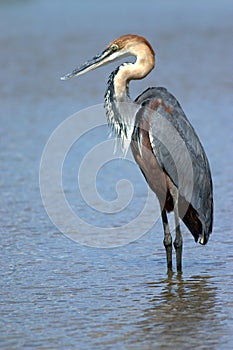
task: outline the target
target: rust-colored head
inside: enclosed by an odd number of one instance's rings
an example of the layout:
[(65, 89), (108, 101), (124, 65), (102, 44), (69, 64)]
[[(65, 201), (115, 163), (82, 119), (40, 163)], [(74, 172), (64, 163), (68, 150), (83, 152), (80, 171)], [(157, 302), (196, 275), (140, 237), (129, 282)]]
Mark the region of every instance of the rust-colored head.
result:
[(132, 56), (141, 57), (143, 63), (148, 60), (148, 65), (150, 65), (151, 69), (154, 67), (154, 52), (152, 47), (148, 41), (143, 37), (138, 35), (128, 34), (120, 37), (111, 42), (101, 54), (97, 55), (92, 59), (88, 61), (74, 70), (70, 73), (66, 75), (61, 78), (62, 80), (66, 80), (75, 76), (78, 76), (111, 62), (117, 59), (128, 56)]
[(115, 51), (120, 50), (118, 51), (125, 50), (129, 51), (140, 45), (147, 46), (153, 56), (155, 55), (154, 51), (151, 45), (148, 41), (148, 40), (141, 36), (133, 34), (128, 34), (121, 36), (111, 42), (108, 46), (108, 48), (115, 47)]

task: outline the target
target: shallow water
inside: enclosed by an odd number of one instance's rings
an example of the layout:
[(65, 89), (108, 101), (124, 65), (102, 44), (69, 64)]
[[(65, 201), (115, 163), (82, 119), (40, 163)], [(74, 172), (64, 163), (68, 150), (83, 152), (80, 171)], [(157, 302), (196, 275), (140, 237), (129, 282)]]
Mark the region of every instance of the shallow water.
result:
[[(188, 349), (231, 349), (233, 345), (232, 284), (232, 198), (232, 74), (232, 5), (226, 0), (220, 2), (198, 1), (191, 5), (181, 0), (176, 0), (172, 6), (170, 1), (144, 1), (143, 4), (119, 1), (113, 5), (106, 1), (78, 3), (74, 1), (0, 1), (1, 84), (0, 88), (1, 114), (0, 136), (1, 144), (1, 250), (0, 275), (1, 293), (0, 342), (1, 349)], [(184, 240), (183, 275), (167, 275), (161, 221), (157, 220), (147, 233), (127, 244), (107, 249), (85, 246), (73, 241), (59, 231), (49, 219), (41, 201), (39, 185), (39, 169), (42, 152), (51, 133), (60, 123), (77, 111), (102, 103), (107, 77), (114, 66), (108, 66), (72, 81), (60, 82), (59, 77), (102, 50), (114, 37), (130, 32), (146, 35), (156, 50), (157, 68), (143, 81), (131, 83), (131, 93), (134, 97), (149, 86), (158, 85), (167, 87), (179, 100), (201, 139), (209, 159), (213, 176), (215, 212), (214, 231), (207, 246), (196, 245), (184, 226), (182, 226)], [(91, 147), (107, 138), (107, 130), (105, 126), (88, 133), (71, 150), (64, 163), (63, 184), (69, 203), (86, 220), (99, 226), (123, 225), (140, 211), (147, 189), (144, 180), (137, 167), (129, 161), (115, 160), (102, 168), (97, 181), (97, 187), (105, 200), (112, 201), (116, 196), (115, 183), (122, 178), (128, 179), (134, 187), (132, 203), (114, 216), (100, 214), (82, 202), (77, 184), (78, 164)], [(136, 229), (142, 229), (145, 222), (156, 214), (156, 199), (155, 207), (145, 214)], [(80, 129), (87, 121), (80, 117)], [(135, 234), (133, 230), (124, 232), (126, 236)]]

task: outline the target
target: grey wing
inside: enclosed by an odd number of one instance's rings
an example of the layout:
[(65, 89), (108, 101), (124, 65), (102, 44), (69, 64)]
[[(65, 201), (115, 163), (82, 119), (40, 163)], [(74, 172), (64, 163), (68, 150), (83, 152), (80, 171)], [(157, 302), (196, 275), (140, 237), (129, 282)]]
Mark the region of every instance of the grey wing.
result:
[(150, 88), (137, 98), (136, 102), (140, 104), (147, 109), (146, 114), (149, 119), (149, 136), (153, 152), (161, 167), (167, 174), (178, 189), (180, 194), (197, 212), (203, 228), (207, 235), (212, 231), (213, 202), (212, 187), (212, 180), (208, 161), (204, 150), (196, 133), (184, 113), (176, 98), (164, 88)]

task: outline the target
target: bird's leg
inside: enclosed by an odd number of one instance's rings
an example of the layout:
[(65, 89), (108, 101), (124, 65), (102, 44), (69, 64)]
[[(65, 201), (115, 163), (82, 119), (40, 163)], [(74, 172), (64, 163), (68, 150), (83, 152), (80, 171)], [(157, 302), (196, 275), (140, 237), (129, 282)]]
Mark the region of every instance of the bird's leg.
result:
[(164, 232), (164, 241), (163, 241), (166, 251), (167, 263), (167, 267), (168, 271), (171, 271), (172, 269), (172, 238), (170, 233), (168, 221), (166, 211), (165, 209), (162, 209), (162, 217)]
[(176, 251), (176, 257), (177, 271), (181, 272), (182, 270), (182, 236), (180, 228), (179, 218), (178, 201), (178, 192), (177, 187), (176, 189), (174, 185), (172, 192), (174, 205), (174, 214), (176, 230), (176, 234), (174, 242), (174, 247)]

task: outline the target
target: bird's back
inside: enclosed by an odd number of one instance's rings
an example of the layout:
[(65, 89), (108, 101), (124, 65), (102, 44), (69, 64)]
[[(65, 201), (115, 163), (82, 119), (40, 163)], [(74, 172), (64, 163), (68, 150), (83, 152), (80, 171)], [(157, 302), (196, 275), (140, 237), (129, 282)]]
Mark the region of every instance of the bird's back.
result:
[(200, 243), (206, 244), (212, 231), (213, 213), (213, 205), (212, 182), (209, 164), (205, 152), (195, 131), (185, 115), (179, 103), (173, 95), (168, 92), (165, 88), (158, 87), (154, 88), (149, 88), (134, 101), (141, 106), (137, 114), (135, 123), (136, 129), (140, 128), (140, 122), (146, 118), (149, 120), (149, 131), (150, 142), (153, 152), (160, 166), (172, 182), (179, 190), (179, 212), (181, 218), (193, 235), (196, 241), (201, 236)]

